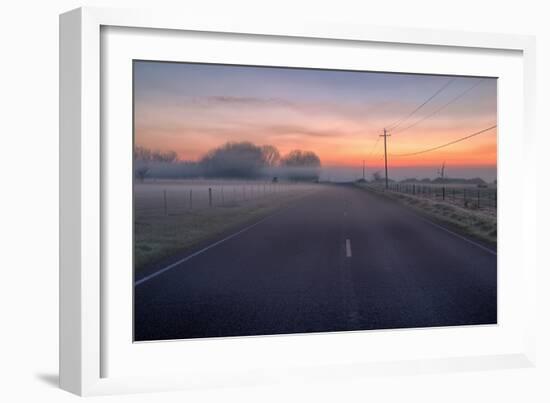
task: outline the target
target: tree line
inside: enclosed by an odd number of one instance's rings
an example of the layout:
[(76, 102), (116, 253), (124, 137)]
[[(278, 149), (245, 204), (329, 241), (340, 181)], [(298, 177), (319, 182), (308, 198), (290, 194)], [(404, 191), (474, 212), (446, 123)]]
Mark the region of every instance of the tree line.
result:
[(200, 177), (223, 178), (259, 178), (263, 177), (284, 178), (292, 180), (305, 180), (309, 181), (318, 179), (321, 165), (321, 160), (313, 151), (294, 150), (282, 156), (277, 148), (271, 145), (256, 145), (250, 142), (228, 142), (209, 151), (197, 162), (180, 160), (174, 151), (163, 152), (135, 146), (134, 153), (135, 176), (142, 181), (147, 177), (164, 178), (181, 178)]

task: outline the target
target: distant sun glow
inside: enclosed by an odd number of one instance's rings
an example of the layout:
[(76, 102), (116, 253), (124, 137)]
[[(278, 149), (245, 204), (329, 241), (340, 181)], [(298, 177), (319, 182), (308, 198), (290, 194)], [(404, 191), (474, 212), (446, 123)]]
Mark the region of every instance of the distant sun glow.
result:
[(323, 167), (346, 169), (354, 176), (365, 165), (370, 172), (383, 167), (384, 140), (380, 136), (385, 128), (390, 128), (387, 143), (389, 166), (402, 177), (433, 176), (438, 166), (445, 162), (449, 175), (479, 177), (490, 180), (496, 179), (497, 151), (497, 128), (466, 140), (431, 152), (408, 156), (402, 156), (450, 142), (497, 124), (497, 79), (491, 78), (302, 69), (140, 61), (134, 63), (134, 131), (135, 145), (159, 151), (175, 151), (181, 160), (198, 161), (210, 150), (230, 141), (248, 141), (258, 145), (273, 144), (283, 155), (295, 149), (310, 150), (318, 154)]

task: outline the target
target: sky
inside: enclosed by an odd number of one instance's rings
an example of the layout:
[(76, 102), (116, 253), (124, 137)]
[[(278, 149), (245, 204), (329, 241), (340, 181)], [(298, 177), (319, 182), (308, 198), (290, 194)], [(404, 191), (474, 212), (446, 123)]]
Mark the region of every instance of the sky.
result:
[(496, 178), (497, 130), (493, 129), (464, 141), (434, 151), (413, 155), (407, 155), (445, 144), (495, 125), (497, 120), (497, 79), (491, 78), (325, 70), (140, 61), (134, 64), (134, 131), (136, 145), (160, 151), (174, 150), (182, 160), (197, 161), (208, 151), (229, 141), (249, 141), (258, 145), (270, 144), (278, 148), (282, 155), (294, 149), (311, 150), (319, 156), (326, 174), (351, 179), (362, 174), (363, 159), (369, 173), (383, 168), (383, 129), (387, 127), (391, 136), (387, 138), (389, 176), (398, 180), (407, 177), (435, 177), (438, 167), (445, 163), (448, 177), (481, 177), (489, 181)]

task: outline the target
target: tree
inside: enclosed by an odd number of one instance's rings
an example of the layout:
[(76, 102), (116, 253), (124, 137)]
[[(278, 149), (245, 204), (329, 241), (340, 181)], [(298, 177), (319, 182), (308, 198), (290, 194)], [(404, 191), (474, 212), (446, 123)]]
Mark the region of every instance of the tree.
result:
[(154, 162), (173, 163), (178, 161), (178, 156), (176, 152), (171, 150), (163, 152), (158, 150), (151, 150), (144, 147), (137, 146), (134, 150), (134, 161), (150, 162)]
[(264, 154), (261, 148), (249, 142), (228, 142), (222, 146), (209, 151), (202, 159), (200, 163), (206, 176), (217, 177), (253, 177), (258, 176), (265, 165)]
[(285, 172), (290, 179), (295, 180), (318, 180), (321, 163), (320, 158), (315, 153), (311, 151), (294, 150), (281, 159), (281, 166), (285, 168)]
[(152, 151), (149, 149), (143, 147), (137, 146), (134, 149), (134, 160), (137, 161), (147, 161), (147, 162), (152, 160)]
[(139, 181), (143, 182), (149, 171), (149, 168), (146, 166), (141, 166), (136, 169), (136, 176), (141, 180)]
[(376, 182), (382, 181), (382, 176), (380, 171), (377, 171), (372, 174), (373, 181)]
[(176, 152), (171, 150), (167, 151), (152, 150), (144, 147), (136, 146), (134, 149), (134, 159), (135, 175), (142, 183), (147, 176), (159, 177), (159, 173), (162, 177), (167, 173), (171, 176), (178, 176), (177, 172), (182, 164), (181, 163)]
[(275, 166), (279, 163), (280, 159), (280, 154), (277, 148), (273, 146), (269, 145), (265, 145), (261, 146), (261, 148), (262, 153), (264, 162), (266, 166), (271, 167)]
[(294, 150), (287, 154), (281, 161), (281, 165), (289, 167), (299, 167), (318, 168), (321, 166), (321, 162), (319, 158), (315, 153), (311, 151)]
[(176, 152), (174, 151), (159, 152), (161, 151), (154, 153), (153, 157), (155, 161), (167, 163), (173, 163), (178, 161), (178, 156)]

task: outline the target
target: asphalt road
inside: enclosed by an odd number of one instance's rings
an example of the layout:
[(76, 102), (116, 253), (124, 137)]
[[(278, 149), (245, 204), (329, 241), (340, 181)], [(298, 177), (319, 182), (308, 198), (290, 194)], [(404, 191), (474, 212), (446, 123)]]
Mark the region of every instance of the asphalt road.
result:
[(251, 227), (171, 268), (136, 285), (134, 292), (135, 304), (134, 333), (136, 341), (210, 337), (441, 326), (497, 323), (497, 256), (482, 246), (474, 244), (427, 221), (403, 206), (373, 194), (348, 186), (327, 186)]

